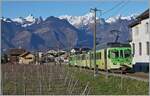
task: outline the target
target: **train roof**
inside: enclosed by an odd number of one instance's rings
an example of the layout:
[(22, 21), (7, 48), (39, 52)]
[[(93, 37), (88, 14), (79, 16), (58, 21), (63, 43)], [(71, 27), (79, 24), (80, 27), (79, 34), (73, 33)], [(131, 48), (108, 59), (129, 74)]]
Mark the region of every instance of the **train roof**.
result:
[(130, 47), (130, 44), (120, 43), (103, 43), (105, 44), (101, 44), (97, 45), (96, 50), (105, 49), (106, 48), (119, 47)]

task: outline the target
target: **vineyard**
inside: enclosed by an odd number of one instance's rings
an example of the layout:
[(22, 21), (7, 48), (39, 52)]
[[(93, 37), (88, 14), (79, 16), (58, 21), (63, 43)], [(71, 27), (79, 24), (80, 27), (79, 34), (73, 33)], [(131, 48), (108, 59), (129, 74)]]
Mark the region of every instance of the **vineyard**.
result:
[(4, 95), (113, 95), (137, 95), (135, 94), (142, 95), (148, 95), (148, 89), (149, 87), (148, 82), (144, 82), (135, 80), (118, 77), (110, 76), (107, 79), (104, 75), (100, 74), (100, 75), (96, 77), (93, 77), (93, 73), (92, 72), (82, 68), (70, 67), (66, 65), (62, 65), (62, 66), (51, 63), (52, 64), (34, 65), (35, 64), (28, 65), (14, 64), (2, 64), (2, 91)]
[(11, 65), (6, 64), (4, 65), (2, 65), (2, 88), (3, 94), (7, 94), (8, 95), (12, 94), (14, 95), (18, 94), (21, 95), (25, 94), (30, 95), (45, 95), (52, 94), (50, 95), (65, 94), (90, 94), (86, 92), (90, 91), (88, 89), (88, 83), (86, 84), (81, 83), (80, 81), (74, 78), (73, 74), (69, 73), (67, 67), (62, 67), (58, 65), (51, 64), (47, 65), (21, 65), (15, 64), (17, 65), (9, 64)]

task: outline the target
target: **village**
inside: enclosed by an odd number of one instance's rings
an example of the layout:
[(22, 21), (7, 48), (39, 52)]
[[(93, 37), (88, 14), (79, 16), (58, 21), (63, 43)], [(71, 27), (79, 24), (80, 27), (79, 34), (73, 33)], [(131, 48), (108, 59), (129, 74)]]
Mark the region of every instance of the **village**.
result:
[(71, 49), (71, 51), (69, 52), (61, 50), (57, 51), (59, 50), (50, 50), (46, 52), (30, 52), (24, 49), (20, 48), (13, 48), (8, 50), (2, 55), (1, 62), (2, 60), (2, 64), (8, 64), (6, 63), (15, 64), (45, 64), (51, 62), (60, 63), (58, 62), (65, 63), (69, 63), (69, 54), (80, 53), (83, 51), (88, 51), (91, 49), (85, 48), (75, 48)]

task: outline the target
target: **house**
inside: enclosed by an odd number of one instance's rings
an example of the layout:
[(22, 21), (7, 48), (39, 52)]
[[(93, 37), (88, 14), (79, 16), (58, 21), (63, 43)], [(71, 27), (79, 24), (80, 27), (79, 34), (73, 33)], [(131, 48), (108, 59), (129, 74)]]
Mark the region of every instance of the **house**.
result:
[(70, 50), (71, 54), (76, 54), (80, 53), (87, 52), (91, 50), (90, 48), (73, 48), (72, 50), (71, 48), (71, 52)]
[(53, 50), (50, 50), (46, 53), (53, 54), (57, 54), (57, 51)]
[(38, 52), (37, 55), (38, 53), (38, 58), (41, 59), (44, 53), (42, 52)]
[(14, 63), (18, 63), (19, 61), (19, 56), (26, 51), (24, 50), (26, 49), (16, 48), (11, 48), (13, 49), (9, 49), (8, 52), (8, 56), (9, 62)]
[(78, 48), (74, 48), (69, 51), (72, 53), (76, 53), (80, 51), (80, 49)]
[(35, 56), (29, 52), (24, 52), (24, 53), (20, 55), (19, 59), (19, 63), (22, 64), (29, 64), (34, 62), (35, 60)]
[(54, 56), (52, 53), (45, 53), (43, 56), (43, 62), (53, 62), (55, 57)]
[(132, 48), (132, 53), (133, 57), (132, 64), (134, 64), (134, 69), (135, 67), (136, 71), (148, 71), (149, 67), (150, 57), (150, 38), (149, 34), (150, 34), (149, 22), (150, 24), (149, 19), (150, 21), (149, 16), (149, 9), (147, 9), (147, 10), (138, 16), (137, 16), (136, 20), (137, 18), (137, 20), (129, 25), (129, 26), (132, 30), (132, 39), (130, 43)]
[(79, 50), (86, 52), (90, 51), (92, 49), (88, 48), (82, 48)]

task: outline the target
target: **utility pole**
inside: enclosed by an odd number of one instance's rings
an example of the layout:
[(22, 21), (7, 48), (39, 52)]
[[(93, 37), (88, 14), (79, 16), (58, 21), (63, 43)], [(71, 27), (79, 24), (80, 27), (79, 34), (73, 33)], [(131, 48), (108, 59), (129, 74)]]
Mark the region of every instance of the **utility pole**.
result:
[(96, 22), (97, 24), (96, 19), (96, 12), (99, 11), (101, 12), (102, 11), (96, 8), (93, 9), (92, 7), (90, 10), (90, 12), (94, 12), (94, 32), (93, 37), (94, 35), (94, 41), (93, 39), (94, 43), (93, 41), (94, 47), (93, 45), (94, 57), (94, 77), (95, 77), (97, 72), (95, 71), (97, 71), (96, 66), (97, 68), (96, 63)]

